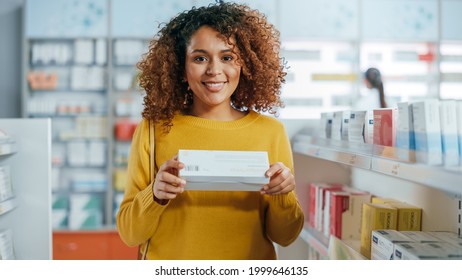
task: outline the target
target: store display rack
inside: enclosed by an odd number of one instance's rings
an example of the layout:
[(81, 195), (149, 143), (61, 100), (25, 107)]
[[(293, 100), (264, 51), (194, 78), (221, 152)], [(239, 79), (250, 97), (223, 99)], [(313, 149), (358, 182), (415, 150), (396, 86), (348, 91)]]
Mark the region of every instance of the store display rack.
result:
[[(433, 166), (403, 161), (397, 158), (389, 157), (385, 155), (384, 150), (369, 144), (361, 144), (338, 142), (326, 139), (304, 135), (299, 135), (294, 138), (293, 148), (294, 152), (318, 158), (377, 172), (402, 179), (429, 186), (438, 189), (456, 197), (460, 198), (462, 193), (462, 187), (459, 185), (462, 180), (462, 167), (458, 166), (451, 167), (437, 166)], [(381, 153), (376, 152), (381, 150)]]

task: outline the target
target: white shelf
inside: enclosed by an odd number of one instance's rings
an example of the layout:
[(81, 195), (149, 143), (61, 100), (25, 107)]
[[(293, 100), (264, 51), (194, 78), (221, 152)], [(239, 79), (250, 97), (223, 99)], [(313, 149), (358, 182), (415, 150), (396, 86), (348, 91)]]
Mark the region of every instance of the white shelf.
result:
[(322, 256), (327, 258), (328, 256), (328, 250), (329, 240), (318, 231), (314, 229), (308, 225), (305, 225), (301, 232), (299, 236), (303, 240), (318, 252)]
[(17, 200), (14, 198), (13, 198), (3, 201), (0, 202), (0, 215), (6, 214), (8, 212), (14, 209), (17, 205)]
[(15, 142), (6, 142), (4, 143), (0, 143), (0, 156), (3, 156), (12, 154), (16, 152), (17, 151), (16, 144)]
[(457, 197), (460, 197), (462, 193), (462, 167), (447, 168), (442, 166), (435, 166), (406, 162), (396, 159), (379, 156), (374, 154), (372, 149), (362, 149), (363, 153), (360, 149), (353, 148), (349, 152), (347, 147), (340, 145), (335, 146), (327, 139), (322, 140), (311, 137), (303, 136), (297, 136), (293, 145), (293, 151), (297, 153), (352, 166), (385, 174), (394, 177), (410, 181), (441, 190)]

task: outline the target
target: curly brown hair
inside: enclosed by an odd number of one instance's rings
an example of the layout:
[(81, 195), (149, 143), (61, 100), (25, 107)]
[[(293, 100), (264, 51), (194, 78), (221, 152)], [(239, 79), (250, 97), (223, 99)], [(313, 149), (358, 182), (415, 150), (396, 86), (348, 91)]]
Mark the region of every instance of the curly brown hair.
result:
[(276, 107), (284, 107), (280, 97), (281, 84), (285, 83), (285, 63), (279, 55), (280, 46), (279, 31), (267, 21), (265, 16), (258, 11), (241, 4), (221, 2), (207, 6), (192, 9), (179, 14), (164, 26), (150, 43), (148, 51), (137, 65), (140, 71), (139, 78), (140, 87), (145, 90), (143, 117), (156, 123), (163, 121), (164, 128), (169, 131), (175, 114), (179, 112), (186, 114), (192, 103), (188, 95), (188, 84), (184, 81), (186, 49), (194, 33), (202, 26), (207, 25), (219, 32), (228, 43), (232, 45), (230, 38), (234, 39), (238, 55), (238, 62), (242, 67), (239, 83), (237, 88), (231, 97), (232, 106), (241, 111), (246, 111), (250, 109), (260, 112), (276, 113)]

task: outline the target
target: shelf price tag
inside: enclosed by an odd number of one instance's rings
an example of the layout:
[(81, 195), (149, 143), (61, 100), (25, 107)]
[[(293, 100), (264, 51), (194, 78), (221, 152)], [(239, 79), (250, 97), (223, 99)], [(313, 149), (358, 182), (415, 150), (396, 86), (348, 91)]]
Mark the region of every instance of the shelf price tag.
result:
[(392, 174), (396, 176), (400, 175), (399, 174), (400, 164), (398, 163), (394, 163), (396, 164), (392, 164), (391, 173)]
[(357, 158), (356, 154), (352, 154), (350, 157), (349, 162), (350, 165), (354, 165), (356, 164), (356, 160)]

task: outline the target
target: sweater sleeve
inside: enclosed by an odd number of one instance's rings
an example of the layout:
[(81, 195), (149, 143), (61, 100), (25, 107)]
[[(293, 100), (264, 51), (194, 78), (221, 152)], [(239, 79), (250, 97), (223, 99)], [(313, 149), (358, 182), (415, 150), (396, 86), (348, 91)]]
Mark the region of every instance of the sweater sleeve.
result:
[(121, 238), (128, 246), (136, 246), (145, 242), (153, 235), (158, 225), (161, 216), (167, 205), (160, 205), (154, 201), (153, 191), (149, 173), (150, 160), (149, 123), (147, 120), (142, 120), (136, 129), (132, 140), (128, 165), (128, 177), (124, 197), (122, 201), (116, 218), (117, 226)]
[[(304, 223), (304, 215), (295, 193), (294, 191), (285, 194), (273, 195), (265, 195), (268, 205), (266, 212), (266, 231), (268, 236), (272, 241), (277, 243), (282, 246), (288, 246), (297, 238), (303, 227)], [(276, 161), (282, 162), (294, 172), (293, 163), (293, 158), (289, 140), (284, 130), (279, 135), (278, 143), (275, 146), (277, 150), (273, 151), (276, 156)]]

